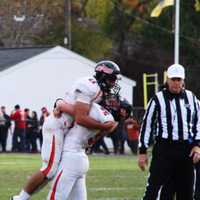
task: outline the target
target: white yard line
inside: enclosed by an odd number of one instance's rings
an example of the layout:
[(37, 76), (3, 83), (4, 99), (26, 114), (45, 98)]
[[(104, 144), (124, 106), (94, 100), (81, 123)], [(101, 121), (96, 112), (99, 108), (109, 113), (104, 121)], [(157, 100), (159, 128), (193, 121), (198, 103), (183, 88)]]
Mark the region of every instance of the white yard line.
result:
[(124, 197), (126, 198), (111, 197), (113, 198), (96, 198), (92, 200), (131, 200), (131, 199)]

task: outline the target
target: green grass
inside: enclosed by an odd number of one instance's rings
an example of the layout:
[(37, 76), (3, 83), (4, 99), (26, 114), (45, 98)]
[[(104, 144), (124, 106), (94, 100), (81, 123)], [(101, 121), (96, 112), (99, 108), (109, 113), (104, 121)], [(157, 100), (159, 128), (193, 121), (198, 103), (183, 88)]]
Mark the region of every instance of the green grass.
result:
[[(142, 172), (138, 169), (137, 162), (137, 158), (131, 155), (129, 156), (93, 156), (89, 156), (90, 162), (90, 169), (87, 175), (87, 182), (88, 200), (139, 200), (143, 196), (144, 190), (146, 180), (147, 172)], [(41, 164), (40, 155), (22, 154), (0, 154), (0, 200), (8, 200), (10, 196), (18, 193), (25, 182), (31, 174), (35, 171), (40, 168)], [(42, 190), (33, 196), (32, 200), (45, 200), (48, 192), (49, 185), (48, 185)]]

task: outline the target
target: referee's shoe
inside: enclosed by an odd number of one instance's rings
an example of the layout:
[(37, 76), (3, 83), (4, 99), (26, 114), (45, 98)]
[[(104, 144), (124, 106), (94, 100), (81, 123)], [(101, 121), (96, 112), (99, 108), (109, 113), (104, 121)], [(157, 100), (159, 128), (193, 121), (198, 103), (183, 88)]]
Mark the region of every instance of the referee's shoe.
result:
[(20, 196), (13, 196), (9, 199), (12, 200), (22, 200), (18, 197)]

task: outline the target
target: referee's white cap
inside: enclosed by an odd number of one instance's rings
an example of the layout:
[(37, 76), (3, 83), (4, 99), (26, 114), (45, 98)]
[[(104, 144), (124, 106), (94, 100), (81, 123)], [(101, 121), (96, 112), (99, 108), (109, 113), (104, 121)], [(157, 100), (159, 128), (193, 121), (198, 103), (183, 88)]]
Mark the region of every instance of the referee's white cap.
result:
[(170, 66), (167, 70), (167, 77), (170, 78), (178, 78), (185, 79), (185, 70), (183, 66), (179, 64), (174, 64)]

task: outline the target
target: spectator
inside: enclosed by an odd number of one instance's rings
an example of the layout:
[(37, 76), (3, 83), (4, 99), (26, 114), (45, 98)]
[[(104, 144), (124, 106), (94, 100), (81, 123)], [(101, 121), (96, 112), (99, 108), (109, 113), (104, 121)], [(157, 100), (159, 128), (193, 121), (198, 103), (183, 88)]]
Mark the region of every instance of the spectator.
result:
[(122, 107), (120, 109), (120, 120), (116, 131), (118, 131), (119, 139), (119, 152), (120, 154), (124, 154), (125, 152), (124, 148), (125, 142), (125, 140), (126, 142), (128, 138), (127, 137), (127, 133), (124, 128), (124, 123), (126, 118), (127, 112), (126, 114), (126, 109)]
[(2, 146), (2, 150), (3, 152), (4, 150), (3, 149), (3, 145), (2, 145), (3, 141), (2, 137), (3, 135), (5, 124), (5, 119), (2, 112), (0, 110), (0, 142)]
[(39, 123), (39, 127), (38, 136), (40, 143), (40, 150), (42, 145), (43, 139), (42, 132), (42, 128), (45, 118), (49, 116), (49, 113), (46, 107), (42, 107), (41, 112), (42, 112), (40, 118)]
[(15, 110), (11, 112), (11, 114), (10, 118), (15, 121), (15, 126), (12, 141), (12, 151), (17, 152), (25, 152), (25, 141), (26, 137), (25, 137), (26, 119), (25, 112), (21, 110), (19, 105), (15, 105)]
[(6, 147), (7, 141), (8, 131), (11, 125), (10, 118), (6, 113), (6, 109), (5, 106), (1, 106), (0, 117), (0, 142), (2, 146), (2, 151), (5, 152), (6, 152)]
[(138, 122), (137, 121), (136, 119), (135, 121), (133, 117), (129, 117), (125, 122), (125, 130), (127, 131), (128, 135), (128, 145), (130, 148), (133, 154), (137, 154), (138, 143), (139, 133), (140, 126)]
[(26, 152), (30, 152), (31, 144), (31, 123), (30, 110), (27, 108), (25, 108), (24, 111), (26, 120), (25, 135), (25, 144)]
[(125, 142), (126, 140), (128, 144), (128, 135), (124, 125), (125, 122), (129, 117), (132, 111), (132, 107), (129, 102), (125, 99), (121, 99), (120, 102), (120, 107), (119, 111), (120, 117), (118, 127), (116, 131), (118, 131), (119, 139), (119, 152), (120, 154), (124, 154), (125, 152), (124, 148)]
[(31, 117), (30, 120), (30, 136), (31, 150), (30, 148), (31, 153), (36, 153), (37, 151), (37, 147), (36, 140), (38, 133), (38, 119), (36, 111), (32, 111)]

